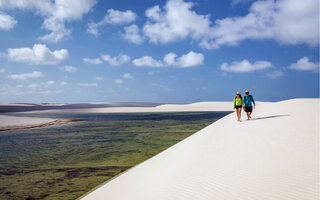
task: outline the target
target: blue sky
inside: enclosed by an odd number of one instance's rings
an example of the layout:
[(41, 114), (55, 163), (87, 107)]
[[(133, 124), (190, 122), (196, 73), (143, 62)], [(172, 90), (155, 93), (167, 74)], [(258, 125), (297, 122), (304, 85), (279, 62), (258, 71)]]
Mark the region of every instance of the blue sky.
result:
[(319, 6), (317, 0), (280, 0), (276, 1), (268, 0), (255, 1), (251, 0), (210, 1), (200, 0), (189, 1), (177, 0), (158, 1), (142, 0), (136, 2), (128, 0), (107, 1), (97, 0), (48, 0), (36, 1), (0, 0), (0, 103), (25, 102), (41, 103), (120, 102), (154, 102), (181, 103), (203, 101), (231, 101), (237, 91), (250, 90), (258, 101), (275, 101), (301, 97), (319, 98)]

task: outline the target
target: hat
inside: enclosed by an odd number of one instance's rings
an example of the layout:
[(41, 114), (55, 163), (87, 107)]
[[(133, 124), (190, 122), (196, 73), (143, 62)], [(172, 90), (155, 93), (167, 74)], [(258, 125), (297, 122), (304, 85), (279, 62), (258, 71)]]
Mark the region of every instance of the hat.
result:
[(245, 90), (245, 93), (249, 93), (249, 91), (247, 90)]
[(240, 92), (235, 93), (238, 94), (240, 94)]

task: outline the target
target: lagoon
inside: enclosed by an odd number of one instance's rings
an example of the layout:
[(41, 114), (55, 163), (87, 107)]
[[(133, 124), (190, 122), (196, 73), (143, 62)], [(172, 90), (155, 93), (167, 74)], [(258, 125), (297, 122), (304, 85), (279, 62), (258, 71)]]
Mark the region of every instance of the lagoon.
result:
[(13, 130), (0, 132), (0, 199), (24, 199), (28, 198), (41, 199), (58, 199), (71, 200), (79, 197), (95, 187), (164, 150), (226, 115), (231, 112), (179, 112), (177, 113), (132, 113), (110, 114), (97, 113), (83, 114), (9, 114), (16, 115), (58, 118), (85, 119), (85, 121), (74, 122), (67, 124), (46, 127), (26, 130)]

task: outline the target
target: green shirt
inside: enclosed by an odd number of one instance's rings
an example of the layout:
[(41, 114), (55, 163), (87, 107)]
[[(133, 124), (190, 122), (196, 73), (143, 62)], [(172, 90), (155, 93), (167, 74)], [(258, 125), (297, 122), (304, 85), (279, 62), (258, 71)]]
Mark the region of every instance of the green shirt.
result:
[(234, 107), (237, 106), (244, 106), (244, 102), (242, 98), (237, 98), (237, 96), (234, 100)]

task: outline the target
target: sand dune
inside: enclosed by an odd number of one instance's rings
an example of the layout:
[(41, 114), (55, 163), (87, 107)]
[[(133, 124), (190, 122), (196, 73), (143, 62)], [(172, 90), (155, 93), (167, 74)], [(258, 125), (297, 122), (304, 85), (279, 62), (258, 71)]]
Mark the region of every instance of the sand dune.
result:
[[(0, 107), (3, 111), (6, 110), (9, 112), (32, 113), (119, 113), (142, 112), (164, 112), (209, 111), (228, 111), (232, 110), (232, 102), (200, 102), (202, 103), (184, 104), (165, 104), (161, 105), (154, 103), (113, 103), (103, 104), (99, 103), (87, 104), (68, 104), (63, 107), (54, 105), (55, 106), (40, 105), (36, 104), (33, 106), (26, 106), (14, 105), (10, 104), (6, 106)], [(3, 130), (22, 129), (39, 127), (70, 122), (75, 120), (67, 119), (52, 119), (48, 118), (26, 117), (16, 117), (12, 116), (0, 115), (0, 131)]]
[(199, 102), (201, 103), (183, 104), (165, 104), (151, 107), (151, 106), (147, 107), (143, 107), (138, 105), (133, 107), (133, 104), (129, 107), (124, 105), (118, 105), (118, 107), (110, 107), (92, 108), (70, 109), (55, 109), (39, 111), (31, 111), (28, 113), (119, 113), (142, 112), (180, 112), (203, 111), (233, 111), (233, 106), (232, 102)]
[(41, 104), (22, 103), (10, 104), (0, 104), (0, 113), (17, 112), (36, 111), (57, 110), (54, 112), (65, 112), (65, 110), (70, 110), (72, 111), (69, 112), (73, 112), (72, 110), (77, 111), (79, 111), (87, 109), (97, 108), (118, 107), (152, 107), (160, 105), (159, 103), (152, 103), (136, 102), (132, 102), (106, 103), (102, 102), (100, 103), (89, 103), (67, 104), (47, 104), (49, 103)]
[(225, 199), (230, 200), (290, 200), (294, 199), (301, 200), (314, 200), (319, 198), (319, 99), (296, 99), (281, 102), (260, 104), (254, 112), (254, 120), (238, 123), (234, 113), (230, 114), (159, 154), (126, 172), (80, 199), (85, 200), (100, 200), (104, 199), (121, 200), (135, 199), (144, 200), (210, 200), (214, 199), (219, 200)]

